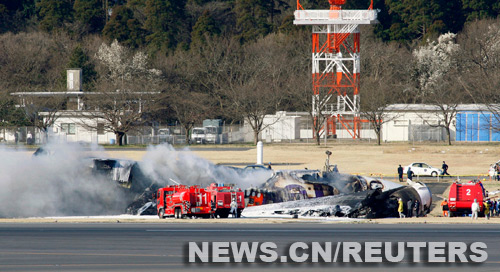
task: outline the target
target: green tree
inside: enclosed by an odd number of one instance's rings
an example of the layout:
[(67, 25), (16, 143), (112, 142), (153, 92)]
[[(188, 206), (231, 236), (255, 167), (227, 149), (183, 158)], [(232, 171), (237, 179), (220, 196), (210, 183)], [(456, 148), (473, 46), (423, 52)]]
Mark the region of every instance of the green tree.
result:
[(242, 43), (255, 40), (272, 32), (273, 28), (272, 24), (268, 20), (269, 14), (269, 2), (265, 0), (236, 0), (234, 9), (237, 17), (236, 25), (239, 33), (236, 38)]
[(186, 4), (186, 0), (147, 0), (145, 12), (147, 18), (145, 24), (145, 28), (148, 30), (149, 34), (146, 39), (150, 47), (151, 47), (155, 50), (165, 52), (170, 49), (174, 49), (182, 40), (181, 32), (184, 23), (187, 21), (184, 10)]
[(0, 0), (0, 33), (6, 32), (8, 31), (17, 32), (23, 29), (27, 24), (27, 23), (35, 13), (35, 0), (20, 0), (16, 1), (8, 0)]
[[(238, 32), (237, 39), (242, 43), (255, 40), (279, 29), (279, 28), (285, 21), (288, 14), (290, 14), (285, 12), (292, 9), (288, 1), (276, 0), (236, 0), (234, 9), (236, 16), (236, 24)], [(295, 10), (295, 5), (292, 6)]]
[(466, 17), (466, 21), (471, 21), (484, 19), (491, 18), (495, 18), (499, 15), (500, 11), (500, 2), (496, 0), (462, 0), (463, 9)]
[(103, 30), (103, 35), (108, 41), (117, 40), (122, 44), (132, 48), (136, 48), (144, 44), (144, 39), (145, 33), (139, 21), (135, 18), (134, 18), (132, 10), (124, 6), (118, 6), (113, 9), (113, 13), (109, 21), (106, 25)]
[(205, 36), (219, 35), (221, 33), (216, 21), (212, 17), (209, 11), (205, 10), (202, 15), (198, 19), (196, 23), (193, 28), (193, 30), (191, 33), (191, 40), (192, 44), (200, 44), (200, 45), (205, 43)]
[(63, 28), (65, 23), (70, 22), (72, 18), (72, 10), (70, 0), (42, 0), (36, 4), (38, 11), (38, 15), (40, 19), (39, 28), (45, 31), (50, 32), (56, 29)]
[[(457, 32), (462, 29), (464, 22), (462, 11), (462, 7), (460, 1), (425, 0), (386, 0), (385, 3), (387, 14), (383, 13), (380, 18), (382, 30), (378, 30), (384, 38), (389, 40), (408, 41), (419, 39), (425, 40), (429, 37), (449, 32)], [(379, 1), (375, 7), (378, 9)]]
[(83, 24), (87, 31), (92, 33), (95, 32), (100, 32), (103, 28), (105, 24), (106, 11), (103, 9), (103, 5), (102, 0), (75, 0), (73, 7), (75, 14), (75, 20)]
[(7, 29), (7, 25), (8, 27), (7, 21), (9, 16), (8, 11), (6, 6), (0, 2), (0, 33), (5, 32)]

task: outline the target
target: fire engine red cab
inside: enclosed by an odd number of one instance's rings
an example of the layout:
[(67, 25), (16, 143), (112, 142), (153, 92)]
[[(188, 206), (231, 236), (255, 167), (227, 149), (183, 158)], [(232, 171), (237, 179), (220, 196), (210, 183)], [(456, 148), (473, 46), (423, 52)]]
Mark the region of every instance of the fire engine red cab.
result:
[(236, 189), (233, 184), (228, 184), (212, 183), (205, 190), (211, 194), (211, 200), (215, 202), (216, 208), (216, 215), (222, 218), (227, 218), (230, 212), (231, 206), (230, 206), (233, 199), (237, 202), (237, 213), (240, 218), (241, 213), (245, 206), (244, 192), (240, 188)]
[(471, 206), (475, 198), (480, 206), (480, 212), (484, 211), (483, 210), (483, 201), (485, 198), (485, 192), (481, 182), (476, 182), (472, 181), (468, 183), (459, 183), (455, 182), (451, 185), (449, 193), (448, 201), (449, 207), (449, 215), (450, 217), (459, 215), (470, 214), (472, 213)]
[(193, 216), (208, 217), (211, 211), (210, 202), (210, 193), (205, 191), (205, 189), (198, 186), (173, 185), (158, 189), (156, 194), (157, 208), (157, 213), (160, 219), (169, 216), (173, 216), (176, 218), (181, 218), (187, 216)]

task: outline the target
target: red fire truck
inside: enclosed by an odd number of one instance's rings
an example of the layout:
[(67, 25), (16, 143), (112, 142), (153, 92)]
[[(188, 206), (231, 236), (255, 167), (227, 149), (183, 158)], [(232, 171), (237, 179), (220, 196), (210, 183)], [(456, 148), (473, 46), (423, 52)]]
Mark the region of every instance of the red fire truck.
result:
[(216, 208), (216, 215), (222, 218), (227, 218), (230, 212), (230, 206), (233, 199), (235, 199), (237, 204), (237, 214), (240, 218), (241, 213), (245, 206), (244, 192), (240, 188), (236, 189), (233, 184), (227, 184), (213, 183), (205, 189), (211, 194), (211, 200), (215, 202)]
[(192, 216), (207, 217), (211, 214), (210, 197), (210, 193), (205, 190), (205, 189), (198, 186), (172, 185), (158, 189), (156, 194), (157, 208), (157, 213), (160, 219), (161, 219), (167, 216), (173, 216), (176, 218), (181, 218), (187, 216)]
[(450, 217), (459, 215), (468, 214), (472, 214), (471, 206), (475, 198), (478, 203), (480, 208), (480, 212), (484, 211), (483, 210), (483, 202), (486, 198), (485, 191), (480, 181), (472, 181), (468, 183), (459, 183), (455, 182), (451, 185), (448, 198), (449, 212)]
[(236, 200), (238, 217), (245, 206), (244, 193), (241, 189), (235, 189), (234, 185), (213, 183), (205, 189), (198, 186), (172, 185), (158, 189), (155, 196), (157, 204), (157, 213), (160, 219), (170, 215), (176, 218), (181, 218), (186, 216), (209, 217), (211, 213), (211, 201), (215, 201), (216, 215), (222, 218), (227, 218), (230, 212), (232, 199)]

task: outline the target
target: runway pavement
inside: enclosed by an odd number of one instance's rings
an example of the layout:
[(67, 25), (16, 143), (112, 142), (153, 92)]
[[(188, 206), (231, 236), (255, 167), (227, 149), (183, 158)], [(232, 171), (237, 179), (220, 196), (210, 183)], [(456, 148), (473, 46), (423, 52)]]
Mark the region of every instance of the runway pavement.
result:
[[(0, 271), (188, 271), (218, 271), (222, 270), (267, 271), (309, 270), (320, 271), (447, 271), (497, 271), (500, 264), (500, 225), (427, 225), (423, 224), (407, 225), (297, 223), (281, 224), (204, 224), (166, 223), (150, 224), (102, 223), (96, 224), (76, 223), (23, 224), (3, 223), (0, 226)], [(357, 263), (311, 263), (310, 259), (305, 262), (265, 263), (234, 263), (212, 264), (188, 263), (188, 246), (189, 242), (208, 242), (271, 242), (277, 245), (276, 252), (282, 257), (294, 242), (319, 243), (331, 242), (335, 245), (339, 242), (461, 242), (469, 244), (476, 242), (484, 242), (487, 246), (488, 259), (482, 264), (439, 264), (413, 263), (409, 260), (394, 264), (382, 263), (361, 264)], [(299, 255), (306, 251), (299, 251)]]

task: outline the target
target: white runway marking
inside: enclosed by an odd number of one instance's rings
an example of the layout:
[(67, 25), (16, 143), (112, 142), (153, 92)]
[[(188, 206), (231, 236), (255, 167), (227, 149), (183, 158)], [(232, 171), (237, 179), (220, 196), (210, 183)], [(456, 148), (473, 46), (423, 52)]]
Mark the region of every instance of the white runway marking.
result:
[[(308, 230), (302, 229), (298, 230), (268, 229), (250, 230), (246, 229), (242, 230), (230, 229), (215, 229), (211, 230), (201, 229), (151, 229), (149, 230), (144, 230), (147, 232), (290, 232), (294, 233), (301, 232), (312, 233), (310, 232), (320, 231), (323, 233), (327, 232), (338, 233), (403, 233), (464, 233), (478, 233), (478, 230), (452, 230), (448, 229), (438, 230), (416, 230), (412, 229), (406, 230), (396, 230), (392, 229), (382, 230), (371, 230), (367, 229), (359, 230), (327, 230), (323, 229), (319, 230), (314, 229)], [(480, 230), (481, 233), (500, 233), (500, 230)]]

